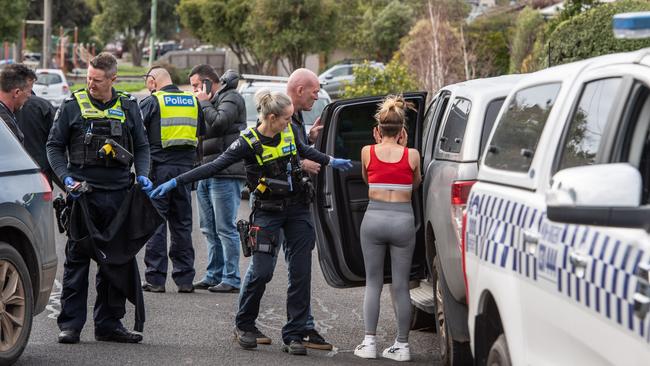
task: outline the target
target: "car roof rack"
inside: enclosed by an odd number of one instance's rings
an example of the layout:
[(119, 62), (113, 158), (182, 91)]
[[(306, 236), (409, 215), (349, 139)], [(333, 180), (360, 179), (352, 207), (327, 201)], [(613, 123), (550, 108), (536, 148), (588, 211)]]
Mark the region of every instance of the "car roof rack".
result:
[(282, 82), (287, 83), (289, 79), (288, 77), (274, 76), (263, 75), (247, 74), (242, 74), (242, 79), (251, 83), (258, 81), (278, 82)]

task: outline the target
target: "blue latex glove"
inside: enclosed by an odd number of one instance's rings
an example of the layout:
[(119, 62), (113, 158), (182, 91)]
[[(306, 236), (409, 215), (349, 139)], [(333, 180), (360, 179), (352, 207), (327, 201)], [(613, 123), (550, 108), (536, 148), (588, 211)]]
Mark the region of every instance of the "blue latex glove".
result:
[(353, 167), (353, 165), (349, 159), (332, 158), (331, 162), (330, 160), (330, 165), (334, 168), (342, 171), (346, 171)]
[[(65, 176), (64, 181), (65, 186), (70, 188), (71, 189), (77, 182), (71, 177), (66, 177)], [(78, 193), (75, 193), (70, 190), (67, 190), (68, 195), (73, 199), (77, 199), (82, 194)]]
[(141, 189), (147, 193), (153, 189), (153, 184), (147, 177), (143, 176), (137, 176), (136, 180), (138, 184), (139, 184), (143, 187)]
[(164, 196), (173, 189), (177, 187), (177, 182), (175, 178), (172, 179), (160, 185), (148, 194), (152, 198), (159, 198)]

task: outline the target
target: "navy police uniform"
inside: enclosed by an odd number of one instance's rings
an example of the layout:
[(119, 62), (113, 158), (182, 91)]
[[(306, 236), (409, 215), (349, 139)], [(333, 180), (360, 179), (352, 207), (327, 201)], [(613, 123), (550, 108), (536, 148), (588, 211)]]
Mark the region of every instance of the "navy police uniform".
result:
[[(309, 206), (312, 197), (306, 186), (301, 183), (302, 174), (293, 168), (298, 166), (298, 160), (304, 157), (324, 165), (330, 164), (330, 157), (310, 147), (295, 137), (299, 130), (290, 124), (287, 129), (271, 138), (262, 135), (255, 129), (250, 128), (242, 132), (241, 136), (217, 159), (178, 177), (176, 181), (179, 185), (210, 177), (226, 167), (243, 159), (246, 167), (247, 182), (251, 190), (253, 206), (252, 224), (261, 228), (258, 234), (250, 265), (240, 293), (239, 308), (236, 318), (236, 326), (243, 331), (253, 332), (266, 285), (272, 278), (280, 242), (280, 231), (283, 230), (286, 237), (285, 250), (289, 270), (289, 283), (287, 297), (287, 321), (282, 330), (282, 337), (285, 344), (302, 340), (309, 310), (311, 278), (311, 254), (315, 241), (315, 234)], [(269, 178), (284, 182), (283, 186), (292, 187), (290, 191), (267, 189), (262, 193), (255, 190), (262, 178)]]
[[(111, 139), (125, 148), (135, 156), (133, 161), (137, 175), (147, 176), (149, 172), (149, 147), (144, 129), (140, 110), (135, 99), (127, 94), (113, 90), (111, 100), (105, 103), (95, 100), (85, 89), (74, 92), (71, 97), (66, 99), (58, 111), (46, 145), (49, 162), (56, 175), (63, 181), (68, 176), (79, 182), (85, 181), (93, 190), (86, 194), (90, 218), (99, 231), (105, 230), (117, 213), (133, 180), (130, 171), (131, 166), (98, 154), (107, 139)], [(81, 331), (86, 320), (89, 266), (93, 255), (69, 238), (66, 247), (61, 300), (61, 312), (57, 320), (60, 329)], [(95, 334), (109, 333), (122, 327), (121, 320), (125, 313), (125, 294), (115, 288), (102, 272), (98, 271), (96, 278), (96, 288), (97, 296), (94, 308)]]
[[(167, 85), (143, 100), (140, 105), (143, 115), (143, 119), (151, 149), (152, 164), (150, 178), (156, 186), (190, 170), (197, 160), (197, 152), (198, 136), (203, 135), (204, 128), (203, 115), (195, 96), (180, 90), (176, 85)], [(181, 185), (164, 198), (153, 200), (154, 205), (166, 220), (147, 243), (144, 260), (146, 265), (145, 278), (148, 283), (157, 286), (164, 286), (168, 269), (167, 248), (167, 225), (169, 228), (171, 241), (168, 255), (173, 265), (172, 278), (177, 285), (191, 285), (195, 274), (194, 263), (195, 255), (191, 239), (192, 227), (191, 190), (189, 185)]]

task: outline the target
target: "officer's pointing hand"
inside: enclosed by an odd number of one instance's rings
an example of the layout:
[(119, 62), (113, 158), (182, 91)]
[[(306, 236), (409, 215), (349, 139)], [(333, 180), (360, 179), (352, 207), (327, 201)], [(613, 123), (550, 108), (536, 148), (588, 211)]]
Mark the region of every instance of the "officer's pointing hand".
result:
[(159, 198), (163, 197), (177, 186), (177, 182), (175, 178), (172, 179), (162, 184), (157, 187), (152, 191), (149, 194), (150, 198)]
[(138, 176), (136, 179), (137, 183), (138, 183), (141, 185), (141, 189), (146, 192), (148, 192), (152, 190), (153, 188), (153, 184), (147, 177), (143, 176)]
[(346, 171), (353, 167), (353, 165), (349, 159), (332, 158), (330, 165), (337, 170)]

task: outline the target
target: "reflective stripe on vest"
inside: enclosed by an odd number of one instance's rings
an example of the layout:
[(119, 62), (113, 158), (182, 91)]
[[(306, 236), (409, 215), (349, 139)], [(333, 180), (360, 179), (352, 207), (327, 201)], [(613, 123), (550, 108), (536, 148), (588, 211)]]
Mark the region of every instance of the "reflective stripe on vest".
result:
[(87, 90), (84, 89), (73, 94), (81, 110), (82, 118), (87, 119), (113, 119), (118, 120), (122, 123), (124, 123), (126, 119), (126, 115), (121, 105), (121, 98), (118, 97), (116, 102), (112, 106), (105, 110), (101, 110), (95, 107), (90, 100)]
[(191, 146), (196, 147), (198, 144), (198, 138), (196, 137), (198, 116), (198, 103), (195, 97), (189, 92), (173, 93), (163, 91), (159, 91), (152, 94), (157, 98), (160, 109), (160, 118), (161, 144), (164, 149), (171, 146)]
[(284, 157), (297, 154), (295, 138), (292, 130), (290, 124), (286, 129), (281, 132), (280, 143), (276, 146), (269, 146), (261, 144), (259, 137), (253, 127), (250, 127), (241, 132), (241, 135), (248, 144), (255, 150), (254, 144), (259, 143), (262, 147), (262, 152), (261, 156), (256, 152), (256, 158), (259, 165), (263, 165), (268, 162)]

